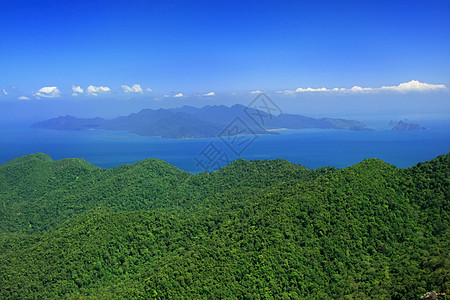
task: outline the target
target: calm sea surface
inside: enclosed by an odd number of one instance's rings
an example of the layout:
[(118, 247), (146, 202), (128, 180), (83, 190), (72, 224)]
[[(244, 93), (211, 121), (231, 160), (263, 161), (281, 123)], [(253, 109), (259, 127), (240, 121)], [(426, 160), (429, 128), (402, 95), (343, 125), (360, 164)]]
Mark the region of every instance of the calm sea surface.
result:
[(109, 168), (124, 164), (128, 164), (149, 158), (156, 158), (164, 160), (181, 169), (194, 173), (203, 172), (205, 167), (212, 170), (240, 157), (248, 160), (281, 158), (311, 168), (330, 166), (341, 168), (355, 164), (366, 158), (378, 158), (398, 167), (409, 167), (419, 162), (429, 160), (439, 155), (450, 152), (450, 130), (445, 128), (415, 132), (374, 131), (370, 132), (356, 132), (336, 130), (286, 130), (277, 135), (243, 136), (239, 138), (175, 140), (140, 136), (124, 132), (98, 130), (86, 131), (60, 131), (23, 128), (19, 129), (0, 128), (0, 164), (22, 155), (37, 152), (49, 154), (53, 159), (79, 157), (101, 168)]

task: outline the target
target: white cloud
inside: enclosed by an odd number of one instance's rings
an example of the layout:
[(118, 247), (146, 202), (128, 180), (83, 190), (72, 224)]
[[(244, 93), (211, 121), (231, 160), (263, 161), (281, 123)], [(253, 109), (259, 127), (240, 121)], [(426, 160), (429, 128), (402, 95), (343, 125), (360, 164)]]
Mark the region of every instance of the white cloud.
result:
[(420, 92), (443, 90), (447, 89), (448, 88), (444, 85), (440, 84), (435, 84), (423, 83), (416, 80), (410, 80), (412, 81), (406, 83), (402, 83), (396, 86), (383, 86), (378, 90), (391, 90), (399, 92), (405, 92), (416, 91)]
[(420, 82), (416, 80), (412, 80), (406, 83), (402, 83), (396, 86), (384, 86), (377, 88), (373, 88), (369, 87), (365, 88), (359, 86), (355, 86), (348, 90), (344, 89), (339, 89), (341, 90), (353, 92), (370, 92), (387, 91), (391, 91), (404, 93), (409, 92), (428, 92), (448, 89), (445, 85), (424, 83)]
[(347, 89), (343, 88), (334, 88), (329, 91), (338, 92), (340, 91), (343, 92)]
[(54, 98), (61, 97), (61, 94), (59, 90), (56, 86), (51, 86), (49, 87), (44, 87), (40, 89), (39, 90), (39, 91), (33, 93), (32, 92), (33, 96), (40, 98), (38, 97)]
[(148, 92), (152, 92), (152, 89), (151, 88), (147, 88), (146, 91)]
[(5, 89), (1, 90), (3, 91), (4, 95), (8, 95), (8, 93)]
[(144, 92), (140, 84), (134, 84), (134, 85), (130, 87), (131, 86), (123, 85), (121, 86), (124, 92), (127, 93), (140, 93), (142, 94)]
[(203, 95), (204, 96), (215, 96), (215, 92), (210, 92)]
[(25, 96), (20, 96), (16, 99), (21, 100), (30, 100), (30, 98)]
[(324, 88), (313, 88), (307, 87), (309, 88), (298, 88), (294, 91), (298, 93), (301, 92), (321, 92), (328, 91), (328, 89), (327, 89), (323, 87)]
[(84, 90), (79, 86), (72, 86), (72, 92), (73, 90), (74, 94), (76, 93), (80, 93), (80, 94), (84, 92)]
[(181, 93), (179, 93), (175, 95), (172, 97), (180, 98), (178, 97), (182, 97), (185, 96)]
[(91, 85), (86, 89), (86, 93), (89, 95), (94, 96), (98, 96), (99, 93), (107, 93), (111, 91), (112, 90), (108, 87), (100, 86), (95, 86)]
[(258, 90), (254, 90), (256, 91), (252, 91), (249, 93), (254, 94), (260, 94), (265, 92)]
[(295, 91), (290, 90), (287, 90), (283, 91), (276, 91), (277, 94), (283, 94), (290, 95), (295, 94)]
[(389, 91), (405, 93), (408, 92), (428, 92), (441, 90), (445, 90), (447, 89), (446, 85), (423, 83), (416, 80), (411, 80), (410, 82), (402, 83), (396, 86), (384, 86), (375, 88), (369, 87), (354, 86), (351, 88), (335, 88), (329, 89), (324, 87), (320, 88), (298, 88), (294, 91), (290, 90), (280, 91), (275, 92), (281, 94), (291, 95), (295, 93), (303, 93), (307, 92), (311, 93), (324, 92), (331, 92), (354, 93), (363, 93), (372, 92)]
[(360, 92), (370, 92), (375, 90), (377, 89), (371, 88), (365, 88), (358, 86), (354, 86), (350, 89), (341, 88), (337, 90), (333, 89), (333, 91), (341, 91)]

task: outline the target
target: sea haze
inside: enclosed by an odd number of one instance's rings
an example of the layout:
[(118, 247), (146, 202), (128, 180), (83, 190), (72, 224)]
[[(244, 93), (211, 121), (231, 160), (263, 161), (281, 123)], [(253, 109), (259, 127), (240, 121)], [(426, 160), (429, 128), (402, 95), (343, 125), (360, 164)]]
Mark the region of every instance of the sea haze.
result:
[(205, 171), (197, 161), (203, 158), (202, 152), (212, 142), (217, 149), (226, 154), (228, 161), (243, 158), (249, 160), (282, 159), (311, 168), (330, 166), (341, 168), (355, 164), (366, 158), (378, 158), (401, 168), (409, 167), (419, 162), (429, 160), (439, 155), (450, 152), (450, 130), (442, 124), (423, 131), (400, 131), (396, 132), (387, 130), (367, 131), (328, 130), (319, 129), (297, 130), (282, 130), (280, 135), (258, 135), (238, 157), (220, 138), (190, 139), (168, 139), (142, 136), (121, 131), (94, 130), (60, 131), (41, 129), (34, 129), (26, 127), (13, 129), (4, 127), (0, 129), (0, 164), (22, 155), (38, 152), (49, 154), (54, 160), (66, 158), (79, 157), (99, 167), (108, 168), (132, 163), (149, 158), (155, 158), (167, 161), (179, 168), (194, 173)]

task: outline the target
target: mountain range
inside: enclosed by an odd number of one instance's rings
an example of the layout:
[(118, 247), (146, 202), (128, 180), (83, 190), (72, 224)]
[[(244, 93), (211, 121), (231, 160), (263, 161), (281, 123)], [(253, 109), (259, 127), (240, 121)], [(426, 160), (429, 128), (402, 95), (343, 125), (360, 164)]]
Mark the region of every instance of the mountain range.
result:
[(55, 118), (34, 124), (33, 128), (61, 130), (80, 130), (97, 129), (126, 131), (144, 136), (153, 136), (178, 139), (187, 138), (199, 138), (216, 137), (222, 132), (233, 127), (235, 130), (228, 130), (227, 134), (231, 135), (246, 134), (279, 134), (276, 130), (281, 128), (290, 129), (305, 129), (310, 128), (356, 130), (371, 130), (363, 123), (358, 121), (334, 118), (314, 118), (292, 114), (282, 114), (275, 116), (262, 110), (246, 107), (242, 105), (234, 105), (230, 107), (222, 106), (207, 106), (200, 108), (185, 106), (180, 108), (164, 109), (144, 109), (136, 113), (107, 120), (99, 117), (87, 119), (79, 118), (68, 115)]

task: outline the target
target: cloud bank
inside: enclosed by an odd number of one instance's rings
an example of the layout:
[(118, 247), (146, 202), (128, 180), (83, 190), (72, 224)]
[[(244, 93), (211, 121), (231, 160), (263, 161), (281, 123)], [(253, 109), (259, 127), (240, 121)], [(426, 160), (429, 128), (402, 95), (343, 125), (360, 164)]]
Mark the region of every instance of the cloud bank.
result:
[(331, 92), (354, 93), (376, 92), (385, 91), (389, 91), (402, 93), (413, 92), (425, 92), (440, 91), (448, 89), (445, 85), (439, 84), (433, 84), (425, 83), (415, 80), (411, 80), (410, 82), (402, 83), (396, 86), (384, 86), (375, 88), (369, 87), (354, 86), (351, 88), (335, 88), (329, 89), (324, 87), (320, 88), (298, 88), (294, 91), (290, 90), (280, 91), (276, 92), (284, 94), (289, 95), (299, 93), (310, 93)]
[(36, 92), (33, 92), (32, 95), (38, 98), (42, 97), (49, 98), (54, 98), (61, 97), (61, 94), (59, 90), (56, 86), (51, 86), (49, 87), (43, 87)]

